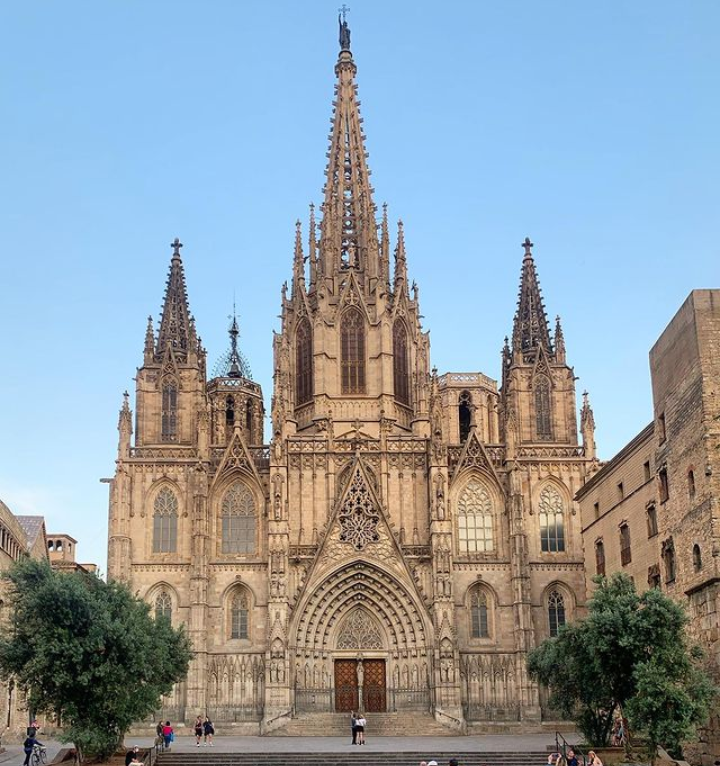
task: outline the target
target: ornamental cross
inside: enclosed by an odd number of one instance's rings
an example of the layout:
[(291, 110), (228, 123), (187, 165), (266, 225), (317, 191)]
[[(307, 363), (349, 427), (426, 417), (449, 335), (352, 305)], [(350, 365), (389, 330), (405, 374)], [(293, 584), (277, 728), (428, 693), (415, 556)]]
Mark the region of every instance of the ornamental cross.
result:
[(183, 247), (183, 245), (180, 241), (179, 238), (176, 237), (171, 245), (172, 246), (174, 250), (173, 255), (175, 256), (179, 256), (180, 254), (179, 250)]
[(344, 4), (343, 4), (341, 8), (338, 9), (339, 12), (342, 16), (343, 23), (344, 22), (346, 21), (346, 13), (351, 9)]
[(522, 247), (524, 247), (525, 251), (525, 255), (531, 255), (531, 248), (534, 246), (529, 237), (526, 237), (523, 243), (522, 242)]

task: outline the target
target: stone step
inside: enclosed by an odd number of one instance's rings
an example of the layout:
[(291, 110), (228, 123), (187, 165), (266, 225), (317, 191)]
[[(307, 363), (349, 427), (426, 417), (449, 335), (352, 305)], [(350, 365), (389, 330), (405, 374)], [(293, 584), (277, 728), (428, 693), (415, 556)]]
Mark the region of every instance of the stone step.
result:
[[(390, 736), (454, 736), (458, 733), (439, 723), (428, 713), (391, 712), (393, 713), (366, 713), (367, 723), (365, 729), (367, 737)], [(286, 726), (273, 732), (273, 736), (351, 736), (350, 719), (346, 713), (317, 713), (303, 716), (290, 720)]]
[[(311, 752), (293, 753), (262, 753), (262, 766), (347, 766), (348, 759), (352, 759), (352, 766), (377, 766), (378, 760), (391, 766), (417, 766), (423, 760), (427, 760), (432, 757), (442, 766), (446, 766), (451, 758), (457, 758), (461, 766), (541, 766), (547, 762), (547, 752), (462, 752), (452, 751), (429, 754), (425, 752), (383, 752), (380, 759), (377, 752), (366, 752), (361, 747), (345, 753), (315, 753)], [(203, 749), (199, 752), (179, 753), (168, 752), (160, 755), (157, 762), (159, 766), (202, 766), (207, 763), (216, 766), (256, 766), (258, 759), (258, 753), (223, 753)]]

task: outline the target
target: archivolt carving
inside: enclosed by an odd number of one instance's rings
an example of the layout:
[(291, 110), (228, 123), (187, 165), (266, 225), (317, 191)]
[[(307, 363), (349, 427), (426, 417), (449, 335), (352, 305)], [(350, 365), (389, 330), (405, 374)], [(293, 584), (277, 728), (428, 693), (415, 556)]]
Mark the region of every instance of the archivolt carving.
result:
[(355, 609), (344, 620), (336, 645), (336, 649), (355, 649), (359, 650), (380, 649), (384, 648), (382, 637), (377, 623), (365, 609)]
[(378, 620), (389, 641), (388, 647), (395, 655), (403, 657), (425, 655), (426, 637), (425, 621), (418, 605), (403, 584), (383, 570), (362, 561), (357, 561), (347, 566), (337, 570), (311, 590), (307, 601), (302, 608), (295, 631), (295, 645), (298, 656), (308, 656), (317, 652), (325, 653), (334, 647), (331, 638), (334, 634), (334, 627), (352, 610), (363, 607)]

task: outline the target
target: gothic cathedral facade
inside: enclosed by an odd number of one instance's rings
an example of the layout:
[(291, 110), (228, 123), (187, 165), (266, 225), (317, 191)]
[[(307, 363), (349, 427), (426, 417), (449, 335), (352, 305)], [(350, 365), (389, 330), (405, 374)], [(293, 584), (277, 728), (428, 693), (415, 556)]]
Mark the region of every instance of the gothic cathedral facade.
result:
[(120, 413), (117, 469), (110, 487), (108, 575), (128, 583), (158, 616), (186, 626), (196, 652), (187, 679), (164, 701), (163, 716), (179, 722), (206, 713), (219, 722), (244, 722), (248, 731), (269, 732), (287, 725), (290, 718), (332, 711), (423, 711), (455, 731), (471, 731), (489, 721), (538, 725), (544, 712), (544, 696), (526, 673), (526, 653), (584, 607), (585, 593), (581, 528), (574, 496), (596, 465), (592, 413), (586, 400), (581, 411), (579, 440), (573, 369), (567, 363), (560, 321), (550, 333), (529, 239), (524, 242), (520, 290), (511, 341), (504, 342), (500, 383), (480, 373), (439, 373), (431, 366), (429, 335), (421, 328), (418, 287), (409, 282), (402, 223), (392, 249), (386, 207), (378, 219), (370, 183), (348, 30), (343, 25), (324, 196), (318, 224), (311, 209), (307, 242), (297, 227), (290, 289), (282, 288), (281, 329), (275, 334), (271, 432), (265, 440), (263, 396), (237, 347), (237, 326), (233, 321), (230, 350), (217, 374), (208, 380), (205, 354), (190, 313), (179, 243), (175, 240), (159, 327), (148, 324), (142, 365), (137, 371), (134, 420), (127, 394)]

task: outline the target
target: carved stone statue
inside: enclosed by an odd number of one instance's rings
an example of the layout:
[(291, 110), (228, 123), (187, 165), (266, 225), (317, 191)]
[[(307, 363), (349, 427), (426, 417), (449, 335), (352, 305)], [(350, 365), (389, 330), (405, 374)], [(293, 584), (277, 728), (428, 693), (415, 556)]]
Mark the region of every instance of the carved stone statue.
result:
[(339, 25), (339, 41), (340, 47), (342, 51), (350, 51), (350, 31), (346, 20), (341, 20), (340, 14), (338, 17)]

